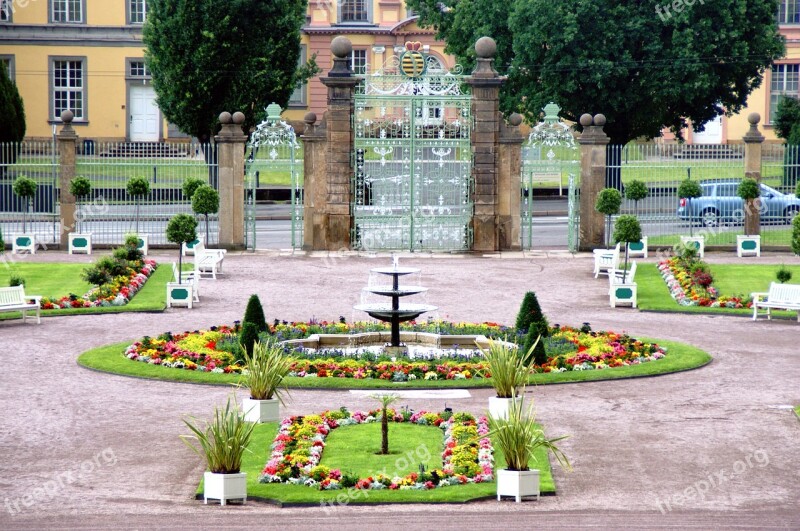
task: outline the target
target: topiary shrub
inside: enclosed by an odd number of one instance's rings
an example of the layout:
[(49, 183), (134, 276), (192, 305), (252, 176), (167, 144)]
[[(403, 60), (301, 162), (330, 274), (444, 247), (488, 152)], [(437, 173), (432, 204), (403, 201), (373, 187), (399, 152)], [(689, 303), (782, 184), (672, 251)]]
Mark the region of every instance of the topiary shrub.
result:
[(125, 258), (129, 261), (140, 261), (144, 258), (144, 254), (139, 247), (139, 236), (136, 234), (127, 234), (124, 240), (123, 247), (125, 251)]
[(757, 227), (755, 223), (755, 214), (757, 211), (755, 208), (755, 200), (760, 197), (760, 187), (757, 181), (752, 178), (744, 178), (739, 185), (737, 189), (737, 193), (745, 202), (745, 235), (749, 236), (752, 233), (756, 231)]
[(195, 191), (206, 183), (204, 181), (198, 178), (194, 177), (187, 177), (184, 182), (182, 186), (183, 195), (187, 200), (191, 200)]
[(78, 176), (71, 180), (69, 186), (69, 192), (76, 198), (76, 219), (77, 231), (80, 232), (80, 221), (83, 217), (77, 214), (80, 212), (80, 205), (81, 199), (88, 197), (91, 192), (92, 188), (91, 182), (87, 178)]
[(783, 263), (776, 273), (776, 279), (781, 283), (785, 283), (792, 279), (793, 274)]
[(534, 291), (528, 291), (524, 296), (517, 317), (515, 325), (518, 334), (522, 334), (527, 333), (532, 323), (542, 321), (547, 327), (547, 320), (542, 311), (536, 295)]
[(526, 335), (523, 345), (522, 352), (525, 356), (525, 365), (535, 364), (540, 366), (548, 361), (545, 344), (545, 339), (549, 334), (549, 328), (545, 320), (532, 323)]
[(258, 295), (254, 294), (249, 298), (242, 322), (243, 325), (248, 322), (254, 324), (257, 332), (269, 332), (269, 330), (266, 323), (264, 311)]
[(678, 188), (678, 197), (681, 199), (686, 199), (687, 201), (686, 209), (689, 217), (690, 236), (693, 235), (693, 227), (691, 215), (692, 215), (691, 206), (691, 199), (702, 196), (702, 188), (698, 183), (688, 178), (681, 182)]
[(24, 105), (16, 84), (10, 77), (4, 63), (0, 61), (0, 144), (8, 144), (5, 148), (0, 151), (0, 178), (5, 176), (9, 166), (15, 163), (21, 149), (21, 143), (25, 136), (26, 124)]
[(642, 233), (641, 226), (636, 216), (630, 215), (621, 215), (616, 221), (613, 237), (616, 242), (625, 242), (625, 257), (623, 277), (623, 283), (625, 282), (627, 273), (629, 244), (633, 242), (639, 242), (642, 238)]
[(145, 177), (132, 177), (128, 182), (126, 186), (127, 193), (134, 198), (136, 208), (135, 213), (135, 232), (139, 233), (139, 211), (141, 198), (149, 194), (150, 192), (150, 183)]
[(637, 216), (638, 214), (638, 202), (649, 196), (649, 190), (644, 182), (639, 180), (633, 180), (625, 186), (625, 198), (634, 201), (634, 211)]
[(23, 199), (24, 204), (23, 225), (23, 233), (27, 233), (27, 217), (29, 212), (31, 201), (35, 195), (38, 185), (33, 179), (31, 179), (24, 175), (20, 175), (13, 183), (12, 188), (14, 194)]
[(257, 326), (251, 322), (243, 322), (239, 336), (239, 342), (245, 352), (250, 356), (252, 355), (254, 345), (260, 335)]
[(214, 214), (218, 212), (219, 208), (219, 193), (214, 189), (207, 185), (202, 185), (195, 190), (192, 199), (192, 208), (195, 213), (204, 215), (205, 221), (206, 243), (210, 242), (209, 237), (209, 214)]
[(606, 228), (604, 237), (607, 248), (611, 231), (611, 216), (618, 214), (620, 210), (622, 202), (622, 196), (618, 189), (612, 188), (605, 188), (599, 192), (597, 197), (595, 206), (596, 210), (606, 215)]
[(170, 219), (166, 228), (166, 237), (169, 242), (178, 244), (178, 256), (179, 260), (178, 271), (178, 283), (181, 284), (182, 258), (182, 244), (192, 241), (196, 238), (196, 234), (197, 220), (188, 214), (177, 214)]

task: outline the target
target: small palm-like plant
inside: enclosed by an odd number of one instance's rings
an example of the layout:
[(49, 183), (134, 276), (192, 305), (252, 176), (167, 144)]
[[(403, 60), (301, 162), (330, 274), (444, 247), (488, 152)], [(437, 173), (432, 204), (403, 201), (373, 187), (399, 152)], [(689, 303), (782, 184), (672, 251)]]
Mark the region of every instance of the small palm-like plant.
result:
[[(198, 420), (193, 417), (183, 420), (194, 435), (182, 435), (181, 440), (206, 461), (208, 470), (214, 473), (226, 474), (239, 473), (241, 468), (242, 457), (250, 442), (255, 424), (246, 422), (237, 403), (229, 397), (224, 408), (216, 407), (212, 419), (206, 422), (201, 426)], [(199, 446), (189, 442), (196, 439)]]
[(521, 389), (527, 382), (530, 371), (530, 366), (526, 361), (530, 356), (541, 339), (541, 335), (524, 356), (518, 348), (506, 343), (489, 340), (489, 348), (482, 351), (490, 376), (492, 385), (498, 398), (510, 398), (519, 395)]
[(251, 354), (245, 350), (244, 357), (247, 367), (247, 372), (243, 374), (243, 383), (250, 389), (250, 397), (255, 400), (269, 400), (277, 397), (283, 404), (283, 397), (286, 387), (283, 382), (291, 368), (291, 360), (286, 354), (283, 348), (275, 342), (269, 340), (265, 342), (254, 341)]
[(386, 394), (380, 394), (370, 395), (370, 398), (378, 400), (381, 404), (382, 413), (381, 424), (381, 448), (380, 455), (389, 455), (389, 441), (388, 437), (389, 433), (388, 424), (388, 406), (399, 400), (398, 394), (388, 393)]
[(529, 470), (529, 464), (535, 460), (535, 454), (538, 448), (544, 447), (551, 453), (562, 468), (570, 470), (571, 466), (567, 456), (558, 447), (556, 443), (569, 437), (565, 436), (553, 438), (547, 438), (542, 429), (535, 421), (535, 412), (532, 406), (526, 411), (521, 401), (512, 401), (508, 410), (508, 416), (504, 418), (489, 417), (490, 434), (495, 446), (504, 456), (508, 470), (521, 471)]

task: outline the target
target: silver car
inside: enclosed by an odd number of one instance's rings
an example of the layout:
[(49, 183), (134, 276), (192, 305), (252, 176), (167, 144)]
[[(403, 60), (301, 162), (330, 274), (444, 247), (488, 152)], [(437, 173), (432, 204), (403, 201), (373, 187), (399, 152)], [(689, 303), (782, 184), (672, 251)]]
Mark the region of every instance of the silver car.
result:
[[(741, 181), (732, 180), (728, 181), (708, 181), (700, 183), (703, 192), (702, 196), (689, 200), (682, 198), (677, 209), (677, 215), (679, 219), (694, 222), (698, 222), (710, 227), (716, 226), (722, 223), (743, 223), (745, 211), (744, 201), (736, 192)], [(793, 194), (784, 194), (762, 183), (760, 185), (761, 191), (760, 206), (761, 220), (766, 221), (791, 223), (794, 218), (800, 211), (800, 200)]]

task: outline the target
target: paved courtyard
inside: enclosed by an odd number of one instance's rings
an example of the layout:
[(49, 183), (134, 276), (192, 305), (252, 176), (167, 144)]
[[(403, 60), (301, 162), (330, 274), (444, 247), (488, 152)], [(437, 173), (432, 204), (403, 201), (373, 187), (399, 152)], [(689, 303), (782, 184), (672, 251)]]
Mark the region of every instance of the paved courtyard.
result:
[[(535, 387), (528, 390), (549, 435), (572, 434), (562, 446), (573, 462), (573, 473), (554, 470), (558, 495), (520, 504), (490, 500), (461, 505), (413, 505), (282, 508), (254, 500), (243, 506), (204, 506), (193, 498), (204, 465), (177, 437), (187, 431), (181, 420), (186, 414), (204, 417), (231, 392), (229, 388), (149, 381), (92, 372), (76, 365), (76, 358), (89, 348), (168, 331), (192, 330), (241, 319), (248, 295), (259, 293), (268, 320), (363, 318), (353, 310), (372, 267), (388, 264), (388, 257), (341, 257), (295, 256), (269, 253), (227, 255), (223, 277), (202, 283), (202, 301), (194, 310), (174, 309), (161, 313), (52, 317), (38, 325), (0, 320), (0, 339), (4, 376), (0, 392), (0, 488), (2, 529), (89, 528), (107, 529), (304, 527), (548, 528), (679, 529), (744, 528), (800, 529), (800, 423), (788, 406), (800, 404), (800, 324), (795, 321), (752, 321), (744, 317), (653, 313), (608, 308), (607, 281), (591, 278), (591, 256), (554, 252), (494, 256), (418, 255), (401, 258), (401, 264), (422, 268), (420, 283), (430, 288), (428, 302), (439, 307), (438, 317), (451, 320), (513, 322), (524, 292), (534, 289), (551, 323), (581, 325), (686, 342), (711, 352), (715, 361), (700, 370), (652, 378)], [(302, 415), (344, 405), (352, 408), (371, 408), (373, 401), (346, 391), (296, 391), (284, 411)], [(470, 390), (470, 398), (447, 400), (447, 406), (479, 413), (485, 410), (490, 390)], [(786, 263), (796, 259), (768, 253), (760, 259), (741, 260), (730, 254), (707, 255), (708, 262)], [(50, 252), (35, 256), (36, 261), (88, 261), (92, 258)], [(442, 400), (423, 398), (403, 401), (413, 408), (442, 409)], [(160, 251), (153, 256), (168, 264), (176, 254)]]

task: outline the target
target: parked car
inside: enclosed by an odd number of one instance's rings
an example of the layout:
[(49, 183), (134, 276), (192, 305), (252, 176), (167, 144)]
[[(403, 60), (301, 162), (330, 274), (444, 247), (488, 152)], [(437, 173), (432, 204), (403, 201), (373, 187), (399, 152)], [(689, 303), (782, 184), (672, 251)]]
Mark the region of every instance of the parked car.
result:
[[(744, 200), (736, 193), (740, 182), (734, 179), (724, 181), (706, 181), (700, 183), (703, 192), (702, 196), (689, 200), (682, 198), (679, 203), (677, 214), (679, 219), (693, 222), (698, 222), (710, 227), (716, 226), (722, 223), (743, 223), (744, 217)], [(791, 223), (794, 217), (800, 213), (800, 199), (793, 194), (784, 194), (762, 183), (761, 188), (760, 209), (762, 221)]]

